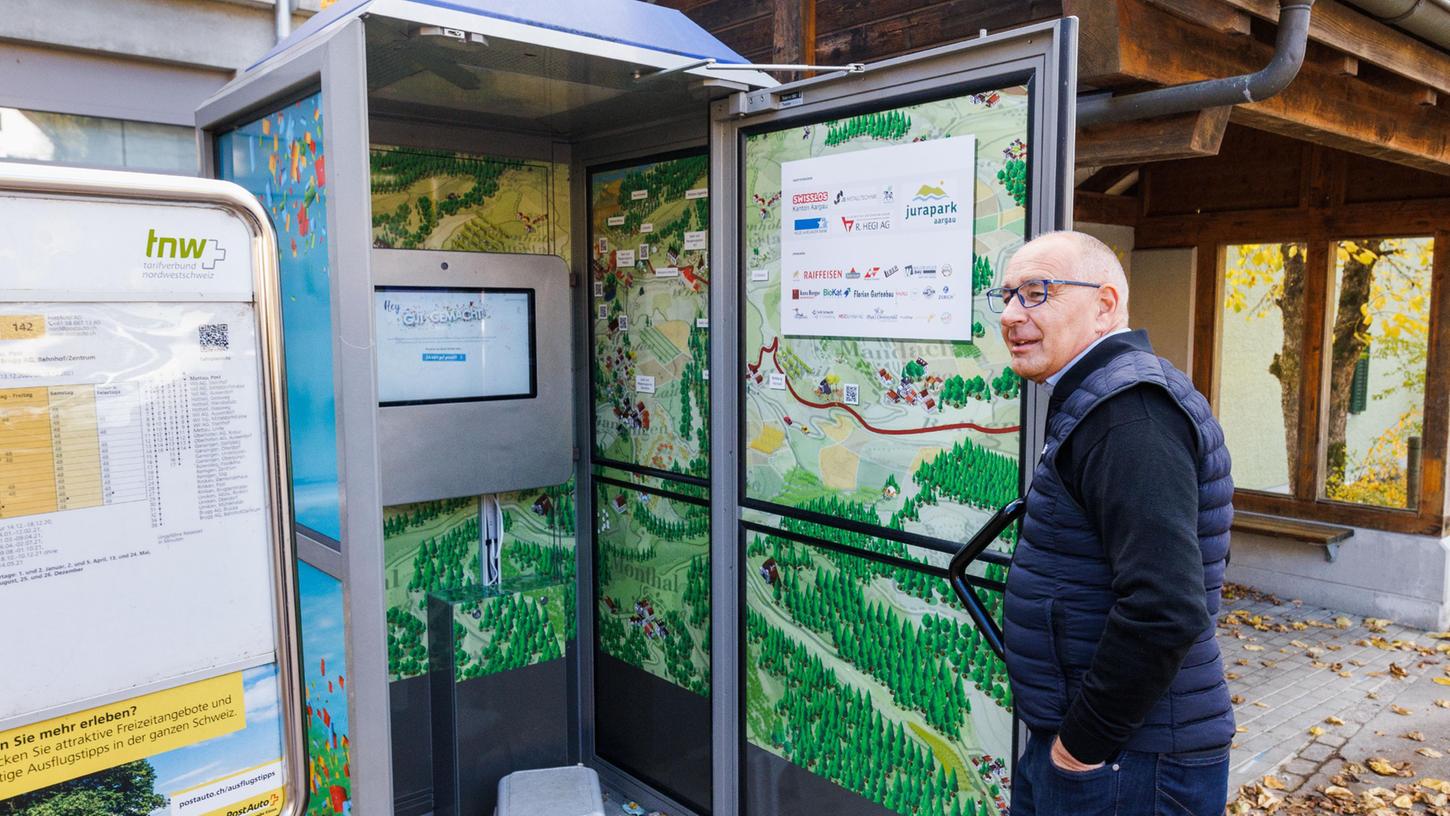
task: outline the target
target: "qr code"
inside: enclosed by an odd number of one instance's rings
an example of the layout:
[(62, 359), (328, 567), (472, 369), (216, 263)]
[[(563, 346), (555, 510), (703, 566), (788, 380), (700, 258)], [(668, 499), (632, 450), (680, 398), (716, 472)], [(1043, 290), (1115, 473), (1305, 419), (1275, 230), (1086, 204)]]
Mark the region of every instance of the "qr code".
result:
[(844, 402), (849, 405), (854, 405), (859, 404), (859, 384), (846, 384), (843, 386), (844, 398)]
[(198, 327), (199, 343), (201, 350), (229, 350), (229, 324), (205, 324)]

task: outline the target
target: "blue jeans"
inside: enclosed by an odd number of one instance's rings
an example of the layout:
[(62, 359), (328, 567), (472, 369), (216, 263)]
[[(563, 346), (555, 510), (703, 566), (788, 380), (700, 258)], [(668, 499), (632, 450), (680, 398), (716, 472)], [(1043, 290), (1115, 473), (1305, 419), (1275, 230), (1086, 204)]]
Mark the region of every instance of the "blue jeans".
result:
[(1157, 754), (1123, 750), (1098, 768), (1080, 773), (1060, 769), (1051, 762), (1050, 749), (1054, 735), (1034, 731), (1014, 772), (1011, 801), (1011, 816), (1222, 816), (1226, 808), (1229, 748), (1178, 754)]

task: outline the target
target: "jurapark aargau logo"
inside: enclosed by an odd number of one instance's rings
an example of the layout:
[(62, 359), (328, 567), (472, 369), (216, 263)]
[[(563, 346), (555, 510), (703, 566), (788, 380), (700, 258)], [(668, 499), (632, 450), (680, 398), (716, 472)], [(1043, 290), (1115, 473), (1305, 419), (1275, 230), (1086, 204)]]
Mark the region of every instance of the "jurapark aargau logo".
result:
[(946, 192), (944, 182), (939, 181), (936, 185), (922, 184), (907, 206), (904, 219), (909, 222), (915, 219), (926, 219), (933, 225), (951, 225), (958, 221), (958, 206), (954, 199)]
[(216, 265), (227, 258), (227, 251), (216, 239), (203, 236), (160, 236), (154, 228), (148, 231), (145, 253), (147, 260), (142, 264), (144, 277), (170, 279), (212, 279)]

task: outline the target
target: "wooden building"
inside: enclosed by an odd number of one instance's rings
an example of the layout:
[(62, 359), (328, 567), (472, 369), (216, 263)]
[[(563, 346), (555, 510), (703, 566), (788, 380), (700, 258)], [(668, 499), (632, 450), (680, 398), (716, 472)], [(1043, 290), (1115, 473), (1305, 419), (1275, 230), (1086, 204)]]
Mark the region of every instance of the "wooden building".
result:
[[(1132, 324), (1149, 330), (1158, 350), (1185, 370), (1216, 406), (1234, 458), (1236, 521), (1230, 579), (1282, 596), (1438, 629), (1450, 626), (1450, 539), (1447, 524), (1446, 458), (1450, 415), (1450, 3), (1405, 0), (1317, 0), (1311, 12), (1305, 63), (1285, 90), (1258, 102), (1077, 129), (1075, 223), (1118, 249), (1130, 273)], [(1065, 14), (1080, 18), (1079, 94), (1124, 93), (1258, 71), (1274, 54), (1280, 3), (1268, 0), (661, 0), (683, 11), (741, 53), (758, 62), (833, 64), (868, 62)]]

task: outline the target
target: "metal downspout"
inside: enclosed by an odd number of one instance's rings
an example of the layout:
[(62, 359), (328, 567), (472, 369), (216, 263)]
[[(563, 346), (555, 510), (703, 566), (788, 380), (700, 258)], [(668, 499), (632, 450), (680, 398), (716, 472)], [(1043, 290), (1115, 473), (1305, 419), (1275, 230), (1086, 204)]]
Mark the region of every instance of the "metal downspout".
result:
[(293, 0), (274, 0), (275, 18), (275, 39), (278, 44), (291, 34), (291, 13)]
[(1254, 73), (1117, 96), (1108, 94), (1082, 97), (1078, 101), (1077, 123), (1078, 127), (1165, 116), (1216, 107), (1256, 102), (1277, 94), (1296, 77), (1305, 56), (1312, 0), (1280, 0), (1280, 13), (1274, 54), (1268, 65)]
[(1349, 4), (1378, 21), (1396, 27), (1442, 48), (1450, 49), (1450, 0), (1348, 0)]

